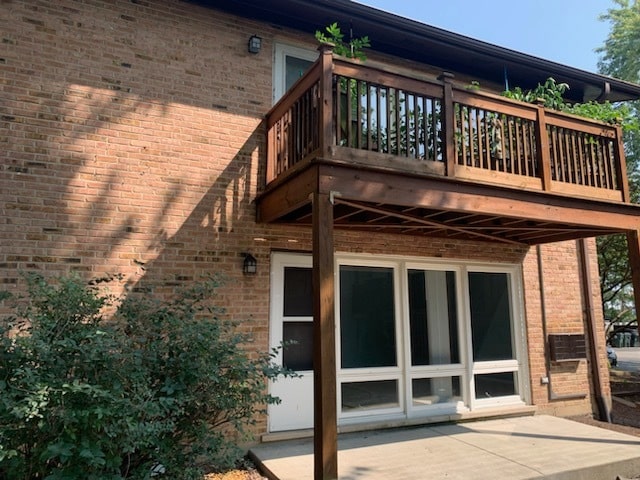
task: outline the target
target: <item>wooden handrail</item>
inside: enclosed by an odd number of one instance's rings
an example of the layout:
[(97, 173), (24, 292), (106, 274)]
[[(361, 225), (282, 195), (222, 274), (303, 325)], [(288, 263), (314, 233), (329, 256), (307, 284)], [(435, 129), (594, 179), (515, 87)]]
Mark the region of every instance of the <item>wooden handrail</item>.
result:
[(302, 95), (305, 92), (320, 80), (320, 73), (321, 71), (319, 62), (315, 62), (295, 84), (291, 88), (269, 111), (266, 115), (267, 123), (267, 128), (271, 128), (275, 123), (275, 122), (281, 118)]
[(578, 116), (562, 112), (546, 109), (546, 116), (549, 124), (574, 130), (578, 130), (582, 132), (613, 139), (617, 137), (616, 126)]
[[(338, 150), (342, 156), (351, 148), (354, 154), (340, 160), (366, 163), (369, 150), (373, 166), (384, 164), (387, 155), (389, 168), (399, 168), (408, 173), (436, 175), (440, 172), (450, 177), (481, 182), (496, 182), (508, 186), (560, 192), (629, 202), (629, 195), (620, 127), (522, 102), (491, 93), (464, 88), (456, 84), (452, 76), (442, 76), (437, 79), (413, 78), (405, 71), (401, 74), (334, 55), (329, 47), (323, 46), (319, 58), (307, 72), (267, 114), (267, 182), (271, 181), (297, 163), (315, 155), (330, 159)], [(440, 164), (440, 168), (431, 168), (427, 163)], [(391, 157), (405, 157), (401, 163)], [(355, 150), (364, 150), (356, 155)]]
[(436, 97), (436, 96), (442, 97), (442, 86), (440, 82), (415, 79), (404, 75), (395, 74), (373, 67), (353, 63), (353, 61), (349, 61), (334, 58), (333, 71), (335, 75), (347, 77), (390, 88), (405, 90), (413, 93)]
[(489, 110), (530, 120), (535, 120), (537, 116), (537, 109), (535, 105), (514, 101), (505, 97), (491, 94), (485, 92), (464, 90), (458, 87), (453, 90), (453, 101), (473, 107)]

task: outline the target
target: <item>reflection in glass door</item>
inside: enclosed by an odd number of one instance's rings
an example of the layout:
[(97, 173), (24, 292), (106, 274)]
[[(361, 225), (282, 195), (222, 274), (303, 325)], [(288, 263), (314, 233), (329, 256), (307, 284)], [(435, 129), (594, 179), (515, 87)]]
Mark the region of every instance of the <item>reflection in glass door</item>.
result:
[(350, 265), (341, 265), (339, 269), (340, 367), (341, 371), (340, 384), (341, 410), (343, 414), (358, 414), (374, 409), (400, 409), (400, 370), (398, 366), (398, 355), (394, 268)]
[(483, 272), (471, 271), (468, 275), (471, 331), (472, 335), (473, 379), (474, 402), (476, 405), (502, 403), (506, 401), (520, 401), (520, 395), (517, 375), (519, 367), (514, 340), (512, 294), (510, 285), (511, 281), (510, 274), (505, 272)]
[(407, 280), (410, 348), (410, 363), (408, 370), (412, 403), (407, 408), (417, 413), (421, 410), (437, 405), (441, 408), (446, 406), (454, 410), (462, 399), (461, 380), (464, 370), (460, 358), (457, 297), (456, 272), (416, 269), (407, 269)]

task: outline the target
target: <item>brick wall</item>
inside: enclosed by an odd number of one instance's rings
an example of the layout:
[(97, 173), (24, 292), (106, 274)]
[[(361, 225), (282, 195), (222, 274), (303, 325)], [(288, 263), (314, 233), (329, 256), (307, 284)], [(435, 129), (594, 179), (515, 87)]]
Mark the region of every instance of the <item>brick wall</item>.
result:
[[(314, 49), (312, 35), (292, 34), (175, 0), (88, 1), (14, 1), (2, 2), (0, 57), (0, 209), (0, 281), (7, 289), (20, 289), (19, 271), (36, 270), (50, 275), (74, 270), (89, 278), (108, 272), (124, 273), (127, 288), (166, 290), (216, 272), (227, 279), (216, 297), (231, 318), (246, 319), (243, 326), (254, 333), (257, 348), (264, 350), (268, 347), (269, 260), (272, 250), (311, 251), (310, 230), (255, 224), (254, 199), (264, 163), (265, 132), (261, 122), (272, 101), (272, 52), (274, 41), (303, 42)], [(349, 232), (336, 232), (336, 249), (343, 251), (523, 263), (533, 399), (536, 404), (547, 404), (544, 389), (536, 383), (544, 370), (535, 251), (520, 247), (385, 235), (367, 236)], [(573, 244), (544, 246), (548, 310), (549, 329), (580, 331), (583, 327)], [(579, 364), (574, 372), (552, 372), (560, 390), (587, 390), (586, 365)], [(258, 274), (250, 278), (241, 274), (242, 252), (251, 251), (258, 260)], [(247, 39), (258, 31), (264, 40), (261, 54), (247, 53)], [(264, 420), (255, 429), (264, 431)]]
[[(525, 284), (525, 297), (532, 397), (533, 403), (539, 406), (539, 411), (559, 415), (572, 415), (589, 413), (597, 409), (592, 393), (590, 355), (588, 351), (586, 359), (573, 362), (550, 362), (548, 369), (544, 354), (542, 303), (539, 287), (540, 283), (538, 256), (537, 249), (532, 248), (523, 262), (523, 272)], [(576, 242), (565, 242), (545, 245), (540, 248), (547, 334), (580, 334), (588, 337), (584, 300), (580, 291), (581, 279)], [(603, 380), (603, 394), (610, 395), (608, 380), (608, 366), (604, 344), (604, 325), (600, 297), (595, 241), (591, 239), (588, 243), (590, 256), (591, 283), (597, 330), (601, 348), (598, 353), (601, 366), (600, 374)], [(585, 400), (554, 400), (549, 397), (551, 393), (558, 397), (585, 394)], [(543, 377), (549, 378), (550, 386), (540, 382)]]

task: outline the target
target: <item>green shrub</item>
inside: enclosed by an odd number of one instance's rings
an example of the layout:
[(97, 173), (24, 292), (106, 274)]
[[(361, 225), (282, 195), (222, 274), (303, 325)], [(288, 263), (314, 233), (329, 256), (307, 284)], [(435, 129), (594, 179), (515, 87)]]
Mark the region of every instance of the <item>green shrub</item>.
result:
[(160, 478), (198, 478), (203, 460), (217, 469), (230, 468), (241, 457), (235, 442), (246, 438), (247, 427), (261, 408), (278, 400), (266, 394), (265, 381), (284, 372), (272, 364), (270, 354), (249, 354), (246, 345), (251, 338), (238, 332), (234, 323), (219, 319), (215, 308), (208, 306), (217, 282), (205, 281), (183, 291), (170, 301), (160, 301), (148, 295), (131, 296), (121, 301), (102, 292), (97, 282), (87, 286), (78, 277), (63, 277), (49, 283), (38, 275), (28, 275), (28, 295), (10, 318), (0, 323), (0, 478), (25, 479), (100, 479), (149, 478), (153, 471)]
[(366, 61), (366, 56), (364, 52), (364, 48), (372, 47), (368, 36), (357, 38), (353, 38), (351, 34), (349, 42), (344, 42), (344, 35), (336, 21), (326, 27), (323, 31), (317, 30), (315, 33), (316, 40), (322, 44), (329, 44), (333, 45), (333, 50), (336, 54), (350, 58), (358, 59), (362, 61)]

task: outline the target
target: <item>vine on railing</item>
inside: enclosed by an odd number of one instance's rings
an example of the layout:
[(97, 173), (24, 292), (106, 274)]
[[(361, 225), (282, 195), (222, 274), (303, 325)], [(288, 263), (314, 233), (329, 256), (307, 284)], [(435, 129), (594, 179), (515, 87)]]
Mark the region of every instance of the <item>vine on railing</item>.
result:
[[(620, 188), (625, 179), (620, 178), (615, 168), (615, 135), (606, 135), (605, 131), (597, 133), (589, 133), (561, 126), (548, 125), (547, 130), (549, 141), (552, 179), (562, 182), (615, 190)], [(502, 96), (524, 102), (540, 104), (547, 108), (587, 118), (614, 125), (620, 125), (627, 131), (640, 131), (640, 120), (631, 115), (627, 105), (614, 105), (609, 102), (568, 103), (563, 96), (569, 88), (569, 84), (561, 83), (550, 77), (542, 84), (531, 90), (525, 91), (518, 87), (510, 91), (504, 91)]]
[[(377, 166), (400, 168), (406, 171), (442, 174), (502, 182), (547, 190), (553, 189), (551, 181), (620, 192), (625, 196), (624, 167), (619, 128), (602, 123), (585, 120), (536, 105), (515, 102), (492, 95), (437, 82), (417, 79), (335, 58), (330, 69), (317, 65), (294, 88), (292, 95), (275, 106), (268, 119), (270, 153), (267, 173), (269, 181), (312, 155), (335, 155), (328, 150), (319, 151), (327, 145), (377, 153), (373, 155), (347, 154), (351, 159)], [(411, 162), (398, 163), (384, 155), (415, 160), (415, 170)], [(502, 174), (526, 177), (526, 181), (510, 180)], [(330, 89), (322, 93), (319, 85), (331, 85)], [(618, 198), (613, 193), (601, 194), (605, 198)], [(451, 115), (449, 128), (444, 121), (446, 115)], [(328, 80), (322, 80), (322, 72), (328, 72)], [(324, 112), (320, 105), (331, 105)]]

